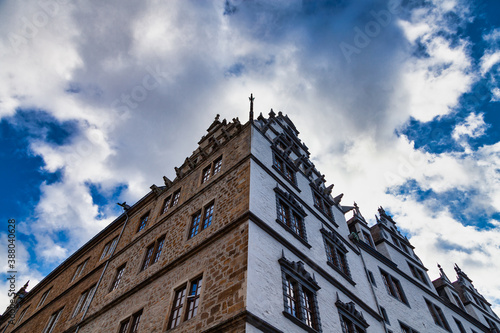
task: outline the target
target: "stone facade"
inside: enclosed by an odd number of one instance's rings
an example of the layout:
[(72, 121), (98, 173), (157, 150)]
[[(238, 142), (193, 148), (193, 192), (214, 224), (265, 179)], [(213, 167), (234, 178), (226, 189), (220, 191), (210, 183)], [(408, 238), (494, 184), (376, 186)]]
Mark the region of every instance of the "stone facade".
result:
[(469, 332), (498, 332), (500, 321), (487, 302), (474, 287), (469, 277), (456, 266), (458, 280), (452, 283), (441, 269), (440, 278), (431, 282), (427, 275), (427, 269), (415, 254), (413, 246), (398, 230), (395, 221), (380, 207), (376, 225), (369, 226), (357, 206), (341, 205), (342, 194), (333, 195), (333, 185), (327, 186), (325, 179), (310, 160), (308, 148), (298, 137), (299, 132), (287, 116), (271, 111), (267, 118), (261, 114), (255, 120), (251, 109), (249, 122), (243, 124), (236, 118), (229, 122), (216, 118), (200, 141), (198, 147), (177, 170), (173, 182), (164, 176), (164, 186), (151, 185), (151, 191), (131, 207), (124, 204), (125, 212), (52, 272), (29, 292), (21, 295), (14, 323), (9, 323), (6, 314), (0, 320), (1, 332), (309, 332)]

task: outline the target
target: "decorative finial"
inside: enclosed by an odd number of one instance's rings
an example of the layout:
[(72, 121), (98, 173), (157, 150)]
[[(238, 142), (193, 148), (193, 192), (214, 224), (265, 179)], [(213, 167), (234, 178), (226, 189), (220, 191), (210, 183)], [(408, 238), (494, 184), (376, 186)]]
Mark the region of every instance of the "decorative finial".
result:
[(254, 115), (253, 108), (253, 102), (255, 99), (253, 96), (252, 92), (251, 95), (249, 98), (250, 103), (250, 107), (249, 118), (250, 122), (253, 122)]

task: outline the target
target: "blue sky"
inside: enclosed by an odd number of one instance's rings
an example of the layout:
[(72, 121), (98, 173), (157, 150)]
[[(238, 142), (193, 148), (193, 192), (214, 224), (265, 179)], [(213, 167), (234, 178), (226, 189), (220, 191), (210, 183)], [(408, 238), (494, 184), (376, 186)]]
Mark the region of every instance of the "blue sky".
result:
[[(217, 112), (229, 119), (237, 117), (246, 122), (249, 94), (254, 93), (256, 112), (283, 111), (293, 119), (317, 166), (335, 186), (333, 194), (344, 193), (343, 203), (349, 205), (356, 201), (370, 221), (380, 205), (393, 214), (400, 228), (408, 235), (433, 278), (437, 277), (436, 260), (452, 275), (455, 261), (474, 281), (477, 288), (500, 310), (500, 263), (496, 259), (500, 254), (500, 3), (496, 1), (435, 0), (281, 1), (144, 1), (43, 1), (0, 1), (0, 170), (2, 175), (0, 220), (17, 219), (19, 287), (28, 279), (36, 283), (119, 214), (118, 201), (133, 203), (149, 191), (150, 184), (161, 184), (163, 174), (174, 179), (174, 169), (189, 155)], [(0, 306), (7, 306), (7, 292), (0, 294)], [(0, 264), (6, 272), (6, 254), (0, 255)], [(0, 231), (0, 237), (6, 241), (6, 231)]]

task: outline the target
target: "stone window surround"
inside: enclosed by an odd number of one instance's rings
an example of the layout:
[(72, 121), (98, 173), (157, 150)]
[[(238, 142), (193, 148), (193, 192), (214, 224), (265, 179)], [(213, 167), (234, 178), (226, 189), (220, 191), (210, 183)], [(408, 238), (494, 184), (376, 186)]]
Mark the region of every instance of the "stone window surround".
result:
[[(215, 207), (215, 200), (211, 200), (208, 204), (204, 205), (202, 209), (197, 210), (194, 214), (191, 215), (191, 221), (190, 226), (188, 232), (188, 240), (194, 238), (198, 234), (209, 227), (212, 224), (214, 215)], [(207, 212), (211, 215), (206, 216)], [(206, 222), (208, 217), (208, 223)]]
[(161, 235), (156, 241), (152, 243), (146, 248), (146, 252), (141, 266), (140, 271), (146, 270), (149, 267), (158, 261), (164, 246), (165, 236), (166, 235)]
[[(322, 332), (317, 297), (316, 293), (320, 288), (313, 276), (312, 276), (305, 270), (304, 265), (301, 261), (295, 262), (289, 261), (284, 256), (278, 260), (281, 266), (282, 280), (282, 286), (284, 302), (284, 308), (283, 315), (303, 329), (311, 333), (318, 333)], [(298, 296), (298, 307), (296, 310), (298, 313), (297, 317), (291, 314), (288, 306), (287, 281), (291, 280), (296, 283)], [(305, 302), (304, 295), (304, 291), (312, 297), (313, 308), (311, 309), (313, 316), (313, 322), (316, 328), (309, 326), (306, 322), (306, 310), (304, 306)]]
[[(197, 287), (196, 290), (197, 294), (196, 295), (199, 301), (198, 306), (202, 303), (203, 293), (203, 280), (204, 274), (200, 274), (186, 282), (185, 282), (173, 290), (173, 297), (171, 303), (170, 313), (168, 317), (168, 322), (167, 331), (175, 328), (180, 326), (184, 322), (192, 318), (193, 317), (188, 318), (188, 304), (190, 295), (187, 295), (192, 288), (194, 282), (202, 284), (201, 288)], [(172, 326), (173, 322), (172, 322), (174, 314), (179, 321), (175, 323), (175, 326)], [(178, 301), (179, 291), (181, 296)], [(178, 304), (176, 307), (176, 302)]]
[[(327, 258), (327, 264), (340, 274), (352, 284), (355, 285), (354, 281), (352, 279), (347, 257), (348, 250), (347, 249), (339, 238), (333, 233), (326, 230), (322, 228), (320, 230), (322, 234)], [(339, 252), (345, 255), (342, 257), (338, 256)], [(331, 250), (334, 250), (334, 253), (331, 253)], [(334, 263), (336, 259), (337, 264)], [(334, 254), (335, 258), (332, 257)]]
[[(304, 210), (300, 205), (293, 195), (282, 190), (278, 187), (275, 187), (274, 190), (276, 194), (276, 203), (277, 217), (276, 222), (282, 226), (285, 230), (291, 234), (308, 248), (311, 248), (311, 246), (307, 241), (307, 234), (305, 224), (305, 218), (307, 215)], [(298, 235), (293, 229), (284, 222), (279, 219), (281, 201), (283, 203), (287, 206), (291, 217), (294, 213), (300, 218), (299, 226), (302, 236)]]
[(451, 329), (445, 316), (443, 312), (440, 307), (431, 302), (424, 297), (425, 302), (432, 317), (435, 323), (435, 324), (444, 329), (451, 332)]
[(52, 333), (57, 323), (64, 308), (63, 306), (62, 308), (61, 308), (53, 313), (52, 314), (50, 317), (46, 327), (45, 328), (42, 333)]
[(399, 280), (379, 267), (382, 278), (388, 294), (397, 299), (403, 303), (409, 306), (409, 304), (401, 284)]
[(119, 333), (135, 333), (139, 332), (138, 327), (141, 318), (143, 313), (143, 308), (132, 315), (128, 317), (124, 320), (120, 322), (120, 326)]
[(364, 333), (369, 326), (369, 325), (364, 318), (362, 313), (356, 309), (355, 303), (352, 301), (345, 303), (340, 300), (337, 292), (337, 300), (335, 304), (338, 310), (339, 314), (340, 321), (343, 333)]
[(147, 213), (143, 214), (139, 220), (138, 226), (136, 232), (139, 232), (145, 229), (148, 223), (150, 212), (149, 210)]
[(223, 155), (220, 155), (219, 157), (215, 159), (209, 164), (204, 168), (202, 169), (200, 185), (206, 183), (215, 176), (220, 173), (222, 165), (222, 161)]

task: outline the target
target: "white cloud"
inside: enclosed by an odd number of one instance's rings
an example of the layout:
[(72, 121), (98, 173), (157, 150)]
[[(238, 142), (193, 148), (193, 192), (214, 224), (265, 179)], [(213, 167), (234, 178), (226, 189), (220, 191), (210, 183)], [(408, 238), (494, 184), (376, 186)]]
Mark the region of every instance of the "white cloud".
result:
[[(443, 36), (456, 33), (457, 26), (446, 21), (452, 11), (461, 23), (470, 20), (468, 9), (457, 1), (435, 1), (429, 6), (411, 9), (401, 7), (378, 33), (347, 62), (339, 47), (342, 41), (354, 45), (357, 29), (363, 29), (375, 19), (366, 13), (387, 9), (386, 2), (364, 0), (323, 7), (302, 7), (303, 2), (237, 2), (235, 15), (223, 16), (224, 4), (177, 1), (137, 3), (133, 1), (85, 2), (65, 6), (18, 49), (0, 54), (0, 61), (10, 65), (0, 67), (0, 117), (12, 116), (18, 108), (44, 110), (60, 121), (73, 120), (78, 129), (67, 143), (59, 145), (42, 140), (32, 140), (30, 147), (33, 153), (43, 158), (46, 172), (62, 171), (59, 182), (42, 184), (40, 201), (36, 207), (32, 235), (36, 240), (35, 248), (36, 262), (53, 264), (61, 260), (110, 222), (112, 217), (101, 219), (100, 208), (92, 199), (88, 184), (95, 184), (104, 194), (121, 185), (127, 186), (120, 198), (131, 203), (145, 194), (151, 184), (161, 182), (162, 174), (174, 178), (173, 167), (181, 164), (217, 113), (230, 119), (237, 116), (246, 122), (249, 94), (254, 92), (256, 111), (283, 110), (295, 122), (318, 167), (345, 197), (344, 203), (359, 202), (365, 216), (371, 216), (379, 205), (390, 206), (402, 227), (411, 232), (418, 253), (427, 264), (433, 264), (434, 253), (447, 268), (450, 252), (438, 247), (438, 236), (450, 242), (457, 242), (470, 232), (474, 239), (467, 247), (474, 254), (454, 253), (465, 269), (477, 270), (477, 262), (488, 263), (479, 269), (485, 274), (497, 268), (484, 253), (495, 254), (496, 233), (462, 226), (448, 211), (434, 212), (411, 196), (402, 197), (387, 193), (387, 189), (413, 180), (423, 189), (442, 193), (455, 189), (474, 192), (472, 209), (500, 209), (500, 188), (495, 166), (500, 162), (497, 144), (462, 153), (430, 154), (418, 149), (406, 137), (393, 134), (412, 117), (423, 122), (450, 113), (480, 75), (471, 71), (470, 42), (459, 38), (451, 42)], [(31, 18), (41, 9), (36, 1), (24, 4), (4, 3), (0, 15), (0, 40), (3, 46), (10, 45), (9, 36), (23, 28), (23, 17)], [(474, 113), (454, 129), (454, 139), (459, 140), (483, 135), (486, 126), (482, 115)], [(489, 296), (500, 298), (492, 288), (500, 289), (499, 283), (479, 276), (475, 284)], [(67, 234), (68, 242), (57, 242), (58, 231)], [(484, 58), (482, 69), (490, 68), (491, 59)]]

